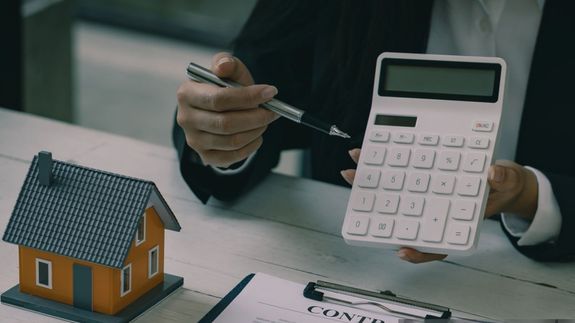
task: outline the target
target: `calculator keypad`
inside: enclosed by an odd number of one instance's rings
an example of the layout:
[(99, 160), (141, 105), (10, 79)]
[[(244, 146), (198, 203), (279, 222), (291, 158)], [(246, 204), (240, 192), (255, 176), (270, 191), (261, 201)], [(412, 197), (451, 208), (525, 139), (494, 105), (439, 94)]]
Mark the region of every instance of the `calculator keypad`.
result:
[[(374, 130), (369, 133), (368, 144), (362, 151), (361, 164), (355, 178), (356, 183), (351, 200), (353, 213), (348, 216), (347, 234), (374, 239), (399, 239), (399, 241), (421, 241), (430, 245), (444, 242), (451, 245), (467, 245), (470, 241), (472, 225), (479, 215), (479, 194), (486, 184), (482, 178), (488, 158), (487, 151), (491, 143), (490, 137), (482, 136), (440, 135)], [(472, 126), (472, 130), (479, 134), (491, 131), (494, 123), (487, 121), (475, 121)]]

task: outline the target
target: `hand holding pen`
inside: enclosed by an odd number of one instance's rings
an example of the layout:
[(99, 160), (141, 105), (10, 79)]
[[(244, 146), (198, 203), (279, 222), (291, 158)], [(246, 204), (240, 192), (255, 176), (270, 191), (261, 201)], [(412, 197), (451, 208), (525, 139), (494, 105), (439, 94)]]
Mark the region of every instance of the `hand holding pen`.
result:
[(330, 125), (294, 107), (273, 98), (278, 91), (275, 87), (267, 85), (253, 85), (253, 80), (248, 70), (240, 60), (226, 53), (221, 53), (214, 56), (211, 72), (191, 62), (187, 70), (189, 78), (197, 82), (184, 82), (178, 91), (178, 123), (184, 130), (188, 144), (200, 155), (204, 163), (214, 166), (225, 167), (242, 160), (258, 149), (262, 142), (262, 135), (268, 124), (282, 116), (328, 134), (345, 138), (350, 138), (334, 125)]
[(280, 117), (275, 113), (265, 109), (258, 108), (259, 105), (272, 99), (277, 93), (277, 89), (269, 85), (253, 85), (254, 81), (249, 71), (241, 61), (227, 53), (219, 53), (214, 56), (211, 69), (217, 76), (229, 79), (245, 86), (241, 88), (223, 88), (216, 85), (189, 81), (183, 82), (177, 92), (178, 102), (177, 121), (184, 131), (186, 138), (187, 144), (199, 154), (205, 164), (221, 167), (226, 167), (232, 164), (245, 159), (262, 145), (262, 136), (268, 125)]

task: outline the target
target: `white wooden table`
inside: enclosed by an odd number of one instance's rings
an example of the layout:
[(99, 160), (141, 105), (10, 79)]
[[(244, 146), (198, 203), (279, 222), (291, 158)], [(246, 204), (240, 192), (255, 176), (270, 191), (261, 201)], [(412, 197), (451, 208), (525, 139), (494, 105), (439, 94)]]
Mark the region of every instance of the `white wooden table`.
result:
[[(145, 322), (164, 320), (189, 322), (198, 320), (248, 273), (263, 272), (302, 283), (319, 279), (343, 283), (370, 289), (389, 289), (400, 295), (450, 307), (454, 310), (493, 319), (518, 318), (575, 318), (575, 263), (538, 263), (519, 254), (510, 244), (496, 221), (486, 221), (483, 228), (478, 251), (469, 257), (449, 257), (444, 261), (415, 265), (399, 260), (392, 251), (346, 246), (339, 233), (350, 189), (318, 182), (274, 174), (250, 193), (231, 205), (212, 200), (206, 207), (198, 201), (180, 177), (176, 156), (173, 149), (6, 110), (0, 109), (0, 227), (2, 232), (10, 215), (31, 159), (41, 150), (51, 151), (55, 159), (62, 160), (154, 181), (177, 216), (183, 228), (179, 233), (167, 231), (165, 268), (167, 272), (185, 277), (184, 288), (138, 319)], [(0, 241), (0, 256), (4, 265), (0, 272), (0, 292), (18, 283), (17, 247)], [(47, 322), (54, 319), (7, 306), (0, 305), (0, 321)]]

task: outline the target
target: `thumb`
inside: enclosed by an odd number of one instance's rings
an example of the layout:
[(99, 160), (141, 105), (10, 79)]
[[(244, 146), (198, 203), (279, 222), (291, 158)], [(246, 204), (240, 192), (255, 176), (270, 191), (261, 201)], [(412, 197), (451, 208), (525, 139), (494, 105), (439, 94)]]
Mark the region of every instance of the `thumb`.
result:
[(222, 52), (215, 55), (212, 59), (212, 65), (211, 69), (213, 73), (222, 78), (226, 78), (234, 81), (245, 86), (254, 84), (254, 81), (249, 71), (245, 65), (240, 60), (229, 53)]
[(490, 185), (492, 190), (499, 192), (509, 191), (515, 188), (519, 180), (519, 176), (515, 169), (498, 164), (494, 164), (496, 165), (491, 166), (488, 172), (488, 181)]
[(489, 170), (488, 173), (488, 180), (489, 184), (493, 190), (498, 191), (499, 191), (501, 187), (502, 187), (505, 180), (506, 174), (506, 168), (502, 166), (498, 165), (492, 165)]

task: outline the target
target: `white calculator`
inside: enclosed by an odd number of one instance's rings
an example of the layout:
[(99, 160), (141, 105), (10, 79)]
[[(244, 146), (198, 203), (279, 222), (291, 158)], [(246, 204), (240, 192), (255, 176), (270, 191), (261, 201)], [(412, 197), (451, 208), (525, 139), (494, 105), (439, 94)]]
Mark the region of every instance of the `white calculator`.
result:
[(351, 245), (396, 248), (403, 246), (411, 247), (423, 252), (444, 253), (468, 253), (476, 247), (489, 190), (487, 180), (489, 167), (492, 163), (502, 110), (506, 70), (506, 63), (501, 58), (394, 53), (385, 52), (378, 57), (371, 110), (342, 231), (345, 241)]

